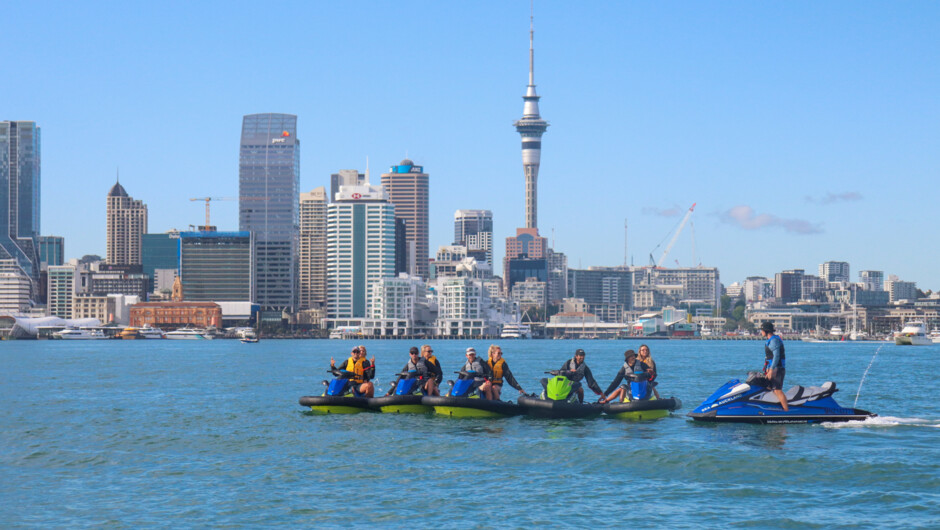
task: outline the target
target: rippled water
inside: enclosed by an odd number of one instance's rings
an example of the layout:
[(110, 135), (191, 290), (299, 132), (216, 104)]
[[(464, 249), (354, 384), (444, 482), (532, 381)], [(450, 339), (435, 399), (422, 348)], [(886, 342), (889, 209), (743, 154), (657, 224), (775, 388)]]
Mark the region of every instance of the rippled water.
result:
[[(632, 423), (616, 420), (457, 419), (444, 417), (376, 414), (313, 416), (296, 403), (300, 395), (320, 393), (330, 355), (343, 359), (353, 343), (338, 341), (263, 341), (257, 344), (217, 341), (10, 341), (0, 345), (0, 526), (15, 526), (276, 525), (466, 527), (470, 526), (811, 527), (935, 527), (940, 524), (940, 410), (935, 393), (940, 347), (884, 347), (871, 367), (857, 405), (881, 416), (865, 423), (812, 426), (695, 425), (683, 416), (724, 382), (762, 364), (763, 354), (760, 342), (657, 341), (650, 344), (660, 371), (660, 393), (680, 397), (684, 409), (660, 421)], [(788, 384), (839, 383), (838, 402), (849, 407), (878, 344), (816, 344), (788, 342)], [(503, 341), (506, 358), (523, 387), (533, 392), (544, 370), (557, 368), (580, 345), (601, 385), (608, 385), (622, 361), (622, 350), (640, 345), (634, 341)], [(379, 380), (386, 381), (406, 360), (407, 342), (367, 341), (377, 359)], [(486, 342), (437, 341), (432, 343), (446, 373), (457, 369), (468, 344), (485, 351)], [(517, 392), (507, 387), (503, 398), (514, 398)]]

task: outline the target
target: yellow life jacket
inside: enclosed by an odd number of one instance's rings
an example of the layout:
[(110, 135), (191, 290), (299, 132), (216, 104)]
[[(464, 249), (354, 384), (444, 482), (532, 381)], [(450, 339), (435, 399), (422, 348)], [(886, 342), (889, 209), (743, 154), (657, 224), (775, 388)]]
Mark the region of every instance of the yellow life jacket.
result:
[(351, 379), (354, 383), (359, 384), (364, 383), (364, 359), (354, 360), (351, 356), (342, 369), (355, 374)]
[(492, 378), (491, 383), (494, 385), (503, 385), (503, 367), (505, 363), (504, 359), (500, 358), (495, 364), (491, 359), (487, 361), (487, 363), (491, 369), (492, 373)]

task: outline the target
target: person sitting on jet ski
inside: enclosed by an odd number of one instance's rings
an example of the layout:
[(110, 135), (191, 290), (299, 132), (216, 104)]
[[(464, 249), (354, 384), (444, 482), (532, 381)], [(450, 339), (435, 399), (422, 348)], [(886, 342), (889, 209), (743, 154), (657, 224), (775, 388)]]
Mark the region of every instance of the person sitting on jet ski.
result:
[(637, 360), (643, 363), (651, 369), (651, 378), (649, 379), (649, 383), (652, 388), (653, 393), (657, 399), (661, 399), (655, 387), (659, 384), (654, 381), (658, 375), (655, 361), (652, 359), (649, 346), (645, 344), (640, 344)]
[(494, 344), (489, 347), (487, 365), (492, 375), (490, 391), (486, 399), (496, 400), (500, 400), (501, 393), (501, 389), (503, 385), (503, 380), (511, 386), (519, 391), (522, 396), (525, 393), (521, 386), (516, 380), (510, 370), (508, 365), (502, 357), (502, 351), (500, 347)]
[(485, 398), (490, 400), (492, 386), (490, 379), (491, 375), (488, 364), (479, 360), (474, 347), (467, 347), (466, 352), (467, 362), (462, 366), (459, 379), (474, 379), (474, 383), (468, 393), (472, 392), (478, 388)]
[(762, 323), (760, 332), (762, 336), (768, 340), (765, 343), (765, 353), (764, 374), (769, 382), (768, 389), (770, 389), (778, 399), (784, 411), (789, 411), (789, 408), (786, 396), (782, 390), (783, 383), (786, 371), (785, 350), (782, 340), (778, 335), (774, 334), (775, 330), (773, 323), (768, 321)]
[(626, 385), (620, 385), (621, 381), (628, 375), (626, 374), (648, 372), (652, 377), (652, 369), (643, 362), (638, 360), (636, 351), (629, 349), (624, 352), (625, 358), (624, 366), (622, 365), (615, 378), (604, 393), (608, 397), (599, 399), (599, 403), (612, 402), (616, 399), (623, 400), (624, 396), (628, 395), (630, 391)]
[[(374, 379), (375, 371), (375, 357), (371, 358), (371, 362), (365, 358), (365, 351), (357, 347), (352, 350), (350, 358), (337, 369), (343, 370), (353, 374), (350, 379), (355, 395), (371, 398), (374, 394), (374, 386), (370, 379)], [(336, 369), (335, 360), (331, 356), (330, 363), (331, 369)]]
[[(400, 370), (400, 374), (407, 374), (420, 380), (425, 380), (430, 377), (431, 372), (425, 360), (420, 355), (417, 347), (411, 347), (409, 351), (409, 360), (404, 367)], [(405, 376), (399, 375), (386, 395), (390, 395), (394, 393), (399, 381)]]
[(577, 349), (573, 358), (565, 362), (560, 369), (568, 379), (572, 381), (574, 389), (577, 391), (580, 402), (584, 403), (584, 391), (580, 381), (585, 378), (590, 389), (598, 395), (603, 395), (601, 389), (594, 378), (590, 369), (585, 362), (586, 352), (581, 348)]
[(430, 396), (440, 396), (439, 387), (443, 379), (443, 372), (440, 363), (434, 355), (431, 346), (426, 344), (421, 347), (421, 354), (427, 365), (431, 373), (432, 377), (430, 377), (425, 385), (425, 395)]

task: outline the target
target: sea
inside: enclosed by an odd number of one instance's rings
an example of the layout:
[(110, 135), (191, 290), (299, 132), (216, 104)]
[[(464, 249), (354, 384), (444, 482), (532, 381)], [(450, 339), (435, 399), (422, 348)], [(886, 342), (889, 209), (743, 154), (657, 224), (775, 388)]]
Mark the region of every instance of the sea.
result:
[[(879, 414), (865, 422), (813, 425), (698, 424), (685, 416), (723, 383), (760, 367), (765, 357), (761, 341), (649, 341), (659, 372), (660, 394), (681, 398), (683, 408), (668, 418), (638, 422), (612, 419), (552, 420), (530, 418), (476, 419), (372, 413), (320, 416), (297, 404), (301, 395), (321, 395), (331, 356), (341, 362), (356, 343), (351, 341), (265, 339), (254, 345), (232, 340), (192, 341), (7, 341), (0, 343), (0, 527), (288, 527), (531, 528), (536, 527), (749, 528), (940, 528), (940, 402), (937, 385), (940, 346), (902, 347), (884, 343), (787, 343), (787, 385), (837, 382), (837, 402)], [(535, 392), (546, 370), (557, 369), (581, 347), (599, 384), (605, 388), (616, 374), (626, 349), (638, 349), (641, 341), (497, 340), (511, 369), (526, 391)], [(363, 341), (378, 367), (379, 389), (383, 391), (417, 342), (399, 340)], [(485, 355), (488, 340), (430, 340), (447, 376), (460, 368), (468, 345)], [(506, 386), (503, 399), (516, 399), (518, 392)]]

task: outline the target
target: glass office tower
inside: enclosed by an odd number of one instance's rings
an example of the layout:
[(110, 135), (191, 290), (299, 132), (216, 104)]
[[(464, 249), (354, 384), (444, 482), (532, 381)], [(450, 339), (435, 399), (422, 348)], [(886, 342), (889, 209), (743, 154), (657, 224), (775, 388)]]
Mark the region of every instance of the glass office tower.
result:
[(267, 113), (243, 116), (239, 164), (239, 230), (252, 232), (255, 240), (254, 265), (253, 273), (255, 289), (252, 302), (259, 304), (265, 312), (294, 311), (298, 302), (299, 192), (299, 141), (296, 137), (296, 115)]
[(40, 268), (38, 245), (40, 230), (40, 128), (32, 121), (1, 121), (0, 126), (0, 259), (13, 259), (34, 284), (38, 281)]

